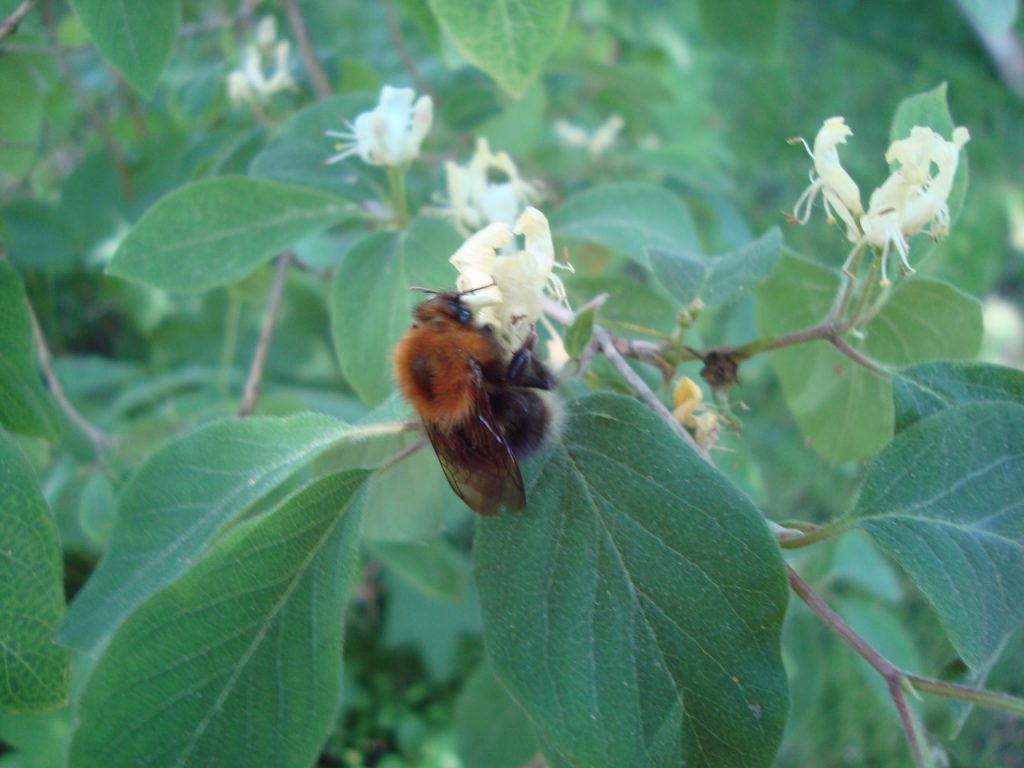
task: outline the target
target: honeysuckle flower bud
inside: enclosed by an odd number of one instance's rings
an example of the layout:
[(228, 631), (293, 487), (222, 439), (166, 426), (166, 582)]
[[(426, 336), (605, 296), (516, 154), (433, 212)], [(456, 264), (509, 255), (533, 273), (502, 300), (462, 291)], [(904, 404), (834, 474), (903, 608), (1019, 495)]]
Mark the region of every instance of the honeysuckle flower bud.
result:
[[(273, 94), (295, 87), (295, 82), (289, 73), (288, 64), (290, 45), (288, 41), (277, 41), (276, 23), (273, 17), (265, 17), (259, 24), (255, 43), (246, 47), (243, 54), (241, 67), (229, 72), (227, 78), (228, 98), (236, 107), (246, 103), (258, 106), (266, 103)], [(269, 78), (266, 73), (271, 61), (273, 66)]]
[[(562, 302), (566, 301), (564, 286), (552, 270), (555, 265), (553, 242), (546, 217), (536, 208), (528, 207), (518, 219), (514, 229), (503, 222), (492, 223), (468, 238), (449, 260), (459, 272), (456, 285), (466, 303), (472, 308), (476, 322), (481, 325), (491, 325), (504, 352), (510, 356), (529, 338), (542, 311), (542, 297), (546, 291)], [(523, 235), (525, 248), (513, 253), (503, 253), (514, 241), (514, 235)]]
[(465, 234), (486, 224), (500, 222), (511, 226), (526, 206), (541, 197), (535, 186), (523, 180), (510, 156), (504, 152), (493, 153), (486, 139), (480, 138), (477, 142), (476, 149), (468, 166), (459, 166), (452, 162), (446, 164), (448, 194), (447, 211), (458, 229)]
[(804, 225), (809, 219), (813, 204), (818, 192), (822, 192), (826, 214), (830, 222), (834, 220), (832, 214), (833, 210), (846, 226), (846, 236), (852, 242), (857, 242), (861, 235), (856, 219), (863, 214), (859, 188), (842, 166), (839, 157), (837, 146), (845, 143), (848, 136), (852, 135), (852, 130), (846, 125), (843, 117), (835, 117), (825, 120), (815, 139), (812, 151), (802, 139), (792, 140), (802, 142), (813, 160), (813, 169), (810, 174), (810, 184), (796, 201), (790, 220)]
[(692, 418), (697, 408), (702, 405), (703, 395), (701, 388), (694, 380), (684, 375), (677, 382), (673, 391), (673, 399), (674, 407), (673, 414), (682, 426), (693, 426)]
[(416, 92), (410, 88), (383, 87), (377, 107), (359, 115), (353, 121), (346, 123), (346, 131), (325, 131), (327, 136), (343, 140), (334, 147), (339, 151), (324, 162), (329, 165), (342, 161), (352, 155), (357, 155), (365, 162), (372, 165), (401, 165), (419, 156), (420, 146), (431, 126), (433, 117), (433, 103), (430, 96), (425, 95), (414, 101)]

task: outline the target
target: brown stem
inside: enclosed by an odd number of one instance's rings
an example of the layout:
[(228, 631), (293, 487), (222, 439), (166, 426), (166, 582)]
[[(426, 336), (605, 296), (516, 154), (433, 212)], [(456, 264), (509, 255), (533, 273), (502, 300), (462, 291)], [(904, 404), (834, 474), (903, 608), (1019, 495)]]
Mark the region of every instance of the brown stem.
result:
[(7, 18), (0, 22), (0, 42), (12, 35), (17, 31), (21, 23), (39, 0), (23, 0)]
[(304, 18), (296, 0), (283, 0), (292, 30), (298, 44), (299, 50), (309, 76), (315, 95), (321, 100), (329, 98), (332, 92), (327, 76), (317, 58), (309, 36), (307, 27)]
[[(49, 389), (59, 407), (73, 425), (86, 436), (92, 445), (98, 460), (102, 465), (104, 448), (111, 442), (110, 438), (88, 421), (73, 405), (67, 397), (55, 372), (53, 364), (53, 356), (50, 350), (33, 307), (26, 293), (22, 296), (33, 334), (33, 341), (37, 356)], [(0, 241), (0, 260), (10, 263), (4, 244)]]
[(261, 383), (269, 348), (280, 307), (289, 267), (295, 257), (291, 251), (285, 251), (278, 258), (274, 279), (269, 300), (263, 319), (260, 334), (247, 380), (244, 387), (243, 396), (237, 414), (239, 418), (245, 418), (252, 413), (260, 393)]
[(607, 359), (639, 397), (646, 404), (692, 449), (710, 464), (710, 459), (706, 451), (700, 447), (689, 432), (683, 427), (646, 383), (629, 365), (616, 348), (614, 339), (607, 330), (596, 325), (593, 330), (593, 337)]
[(417, 89), (421, 92), (429, 94), (433, 100), (435, 109), (440, 105), (440, 100), (438, 95), (422, 75), (405, 45), (399, 20), (392, 0), (381, 0), (384, 8), (389, 35), (394, 46), (399, 55), (404, 67), (409, 73)]
[(59, 44), (53, 10), (52, 0), (45, 0), (43, 7), (43, 20), (51, 50), (58, 63), (64, 78), (79, 108), (86, 116), (91, 126), (100, 138), (112, 160), (119, 180), (122, 193), (127, 200), (134, 199), (134, 185), (122, 152), (96, 110), (90, 104), (83, 92), (77, 77), (67, 58), (67, 52)]
[(908, 707), (903, 689), (903, 682), (906, 678), (905, 673), (890, 662), (870, 645), (829, 606), (791, 566), (786, 565), (790, 587), (826, 625), (863, 658), (882, 676), (886, 683), (890, 694), (899, 712), (914, 760), (915, 765), (919, 768), (926, 766), (925, 758), (921, 750), (921, 745), (924, 740), (919, 727)]

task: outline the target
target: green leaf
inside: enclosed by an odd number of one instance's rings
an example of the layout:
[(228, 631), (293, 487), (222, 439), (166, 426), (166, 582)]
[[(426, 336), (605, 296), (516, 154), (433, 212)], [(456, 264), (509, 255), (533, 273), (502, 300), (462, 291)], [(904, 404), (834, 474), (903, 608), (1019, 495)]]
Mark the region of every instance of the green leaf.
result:
[(162, 198), (149, 210), (123, 240), (107, 270), (110, 274), (171, 291), (198, 292), (239, 280), (295, 242), (325, 229), (353, 215), (353, 206), (337, 197), (294, 186), (239, 177), (225, 177), (187, 184)]
[(531, 81), (539, 74), (546, 60), (558, 43), (569, 14), (570, 0), (493, 0), (484, 4), (468, 0), (430, 0), (430, 5), (441, 26), (468, 60), (493, 78), (514, 96), (522, 95)]
[(18, 56), (5, 56), (0, 59), (0, 92), (11, 107), (0, 111), (0, 178), (6, 175), (21, 177), (31, 169), (41, 134), (43, 111), (43, 94), (34, 81), (32, 69)]
[[(890, 380), (859, 366), (823, 340), (770, 352), (768, 358), (779, 379), (787, 403), (802, 432), (818, 453), (837, 462), (869, 457), (888, 441), (893, 432), (893, 407)], [(766, 337), (775, 337), (815, 324), (827, 315), (839, 283), (838, 273), (791, 253), (785, 253), (771, 277), (758, 288), (757, 314), (759, 331)]]
[(989, 402), (947, 408), (904, 430), (870, 464), (862, 493), (851, 515), (856, 523), (866, 530), (909, 574), (936, 609), (959, 655), (974, 669), (985, 667), (1001, 648), (1007, 637), (1024, 623), (1024, 550), (1024, 405)]
[(66, 703), (69, 694), (70, 654), (54, 642), (53, 636), (64, 609), (62, 564), (55, 523), (28, 461), (10, 438), (0, 432), (0, 545), (0, 617), (0, 711), (27, 712), (54, 709)]
[(784, 0), (698, 0), (698, 6), (703, 30), (710, 40), (728, 47), (748, 51), (757, 51), (771, 48), (777, 41)]
[(456, 272), (447, 261), (461, 243), (461, 239), (450, 224), (436, 219), (416, 219), (406, 231), (373, 233), (354, 245), (336, 271), (331, 293), (332, 332), (336, 351), (344, 375), (357, 394), (368, 403), (380, 404), (393, 389), (394, 378), (392, 360), (394, 347), (410, 325), (412, 309), (424, 296), (409, 289), (414, 286), (443, 290), (453, 285)]
[(1004, 34), (1013, 26), (1017, 18), (1019, 10), (1019, 0), (963, 0), (961, 6), (966, 12), (988, 35), (997, 36)]
[(524, 768), (540, 750), (528, 718), (509, 696), (486, 664), (482, 662), (467, 680), (456, 703), (455, 724), (459, 755), (465, 768)]
[(317, 102), (300, 110), (290, 117), (279, 135), (251, 161), (250, 174), (255, 177), (291, 184), (315, 187), (357, 202), (363, 202), (373, 193), (365, 184), (368, 166), (356, 157), (334, 165), (326, 165), (325, 160), (336, 153), (335, 146), (338, 140), (325, 136), (325, 131), (344, 131), (347, 122), (354, 121), (359, 114), (373, 108), (377, 97), (368, 93), (352, 93)]
[(115, 629), (137, 605), (182, 574), (224, 528), (236, 520), (247, 507), (267, 495), (305, 464), (346, 435), (351, 428), (323, 415), (303, 414), (284, 419), (260, 418), (214, 423), (172, 442), (154, 454), (124, 488), (110, 543), (96, 570), (72, 604), (60, 634), (61, 641), (78, 648), (92, 649)]
[(983, 332), (981, 304), (977, 300), (945, 282), (927, 278), (914, 278), (900, 283), (877, 316), (868, 324), (865, 349), (871, 357), (888, 364), (902, 365), (939, 359), (958, 359), (973, 358), (980, 348)]
[(900, 370), (894, 374), (893, 385), (897, 431), (901, 431), (932, 414), (944, 409), (973, 402), (1015, 402), (1024, 406), (1024, 372), (1014, 369), (990, 364), (937, 362), (917, 365)]
[[(947, 97), (947, 84), (943, 83), (932, 90), (904, 98), (897, 107), (890, 129), (890, 142), (909, 137), (912, 126), (923, 126), (931, 128), (947, 140), (951, 139), (955, 123), (949, 111)], [(965, 201), (969, 172), (966, 149), (961, 151), (953, 186), (947, 199), (950, 221), (956, 222)]]
[(145, 0), (71, 0), (71, 4), (82, 21), (94, 44), (111, 65), (120, 72), (131, 85), (145, 95), (152, 95), (162, 71), (171, 54), (180, 24), (180, 3), (175, 0), (152, 2)]
[(25, 305), (21, 281), (15, 270), (6, 263), (0, 262), (0, 425), (11, 432), (41, 437), (54, 441), (57, 435), (57, 426), (48, 397), (42, 387), (34, 360), (31, 323)]
[(752, 768), (771, 765), (781, 738), (787, 711), (786, 677), (780, 659), (780, 636), (788, 595), (782, 559), (759, 511), (723, 476), (683, 446), (664, 423), (631, 398), (600, 394), (569, 402), (563, 439), (528, 467), (528, 507), (523, 514), (505, 514), (478, 521), (474, 555), (488, 657), (495, 674), (529, 716), (542, 741), (566, 764), (637, 767), (679, 765)]
[(305, 766), (314, 762), (334, 720), (340, 691), (343, 613), (346, 596), (356, 568), (361, 493), (367, 473), (347, 472), (322, 478), (283, 502), (279, 507), (234, 528), (180, 579), (145, 603), (116, 633), (83, 691), (69, 762), (78, 767), (142, 764), (203, 766), (252, 765)]
[(464, 557), (447, 541), (439, 537), (423, 542), (370, 542), (368, 547), (371, 553), (379, 559), (410, 586), (429, 597), (459, 602), (466, 597), (469, 572)]
[(781, 249), (781, 231), (775, 227), (759, 238), (729, 253), (709, 259), (693, 251), (649, 249), (648, 254), (653, 271), (666, 290), (686, 307), (699, 297), (707, 307), (719, 306), (741, 297), (770, 276), (779, 258)]
[(567, 353), (571, 359), (578, 359), (591, 340), (595, 318), (595, 309), (591, 308), (577, 314), (573, 322), (564, 334), (564, 344)]
[(551, 227), (555, 239), (564, 239), (598, 244), (626, 255), (645, 266), (649, 264), (647, 249), (659, 249), (669, 251), (685, 249), (700, 251), (700, 246), (691, 214), (685, 204), (667, 189), (642, 182), (627, 182), (593, 187), (570, 197), (551, 217)]

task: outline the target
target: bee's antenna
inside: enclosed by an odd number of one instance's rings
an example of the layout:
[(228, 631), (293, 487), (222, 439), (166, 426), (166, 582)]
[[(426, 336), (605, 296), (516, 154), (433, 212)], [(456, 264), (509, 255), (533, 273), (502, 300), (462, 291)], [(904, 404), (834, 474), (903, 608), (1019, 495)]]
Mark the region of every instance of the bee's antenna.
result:
[(427, 288), (423, 287), (413, 286), (409, 288), (412, 291), (416, 291), (421, 292), (432, 295), (437, 295), (443, 292), (432, 289)]
[(464, 295), (470, 294), (493, 287), (496, 287), (496, 283), (492, 281), (491, 283), (474, 288), (463, 291), (458, 294), (460, 297)]

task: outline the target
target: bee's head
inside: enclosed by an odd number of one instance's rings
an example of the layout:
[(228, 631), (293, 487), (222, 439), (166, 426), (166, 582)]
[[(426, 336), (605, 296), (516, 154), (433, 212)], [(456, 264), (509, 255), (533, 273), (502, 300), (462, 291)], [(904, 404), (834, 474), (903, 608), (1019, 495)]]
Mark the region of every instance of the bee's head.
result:
[(473, 317), (471, 309), (465, 303), (460, 294), (448, 292), (434, 293), (434, 295), (416, 307), (413, 313), (415, 321), (422, 324), (435, 323), (456, 323), (463, 326), (468, 326), (472, 324)]

